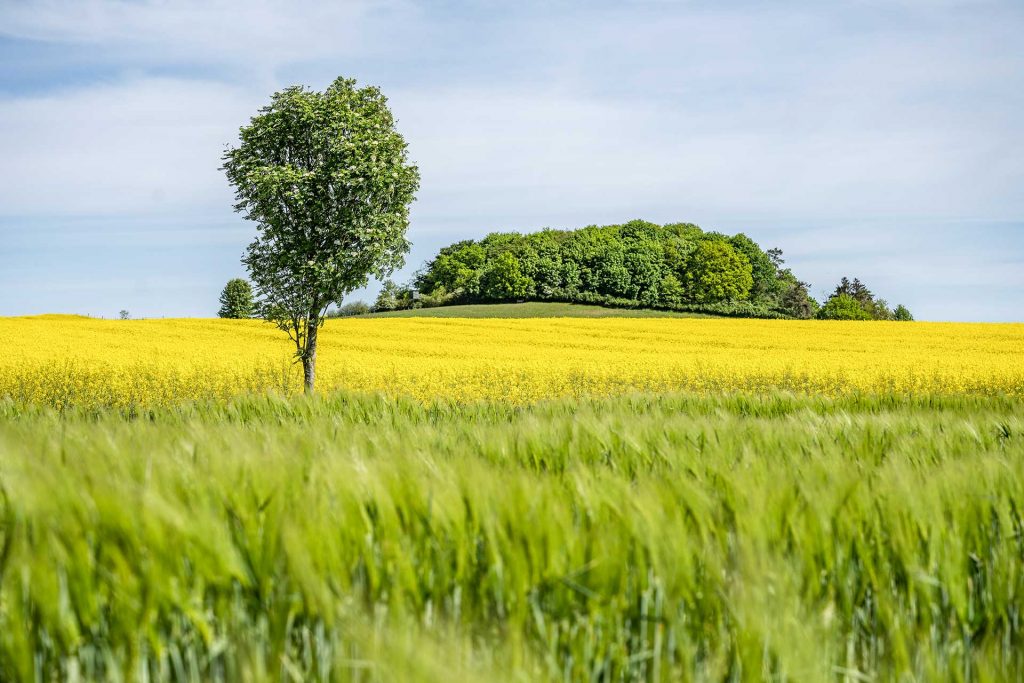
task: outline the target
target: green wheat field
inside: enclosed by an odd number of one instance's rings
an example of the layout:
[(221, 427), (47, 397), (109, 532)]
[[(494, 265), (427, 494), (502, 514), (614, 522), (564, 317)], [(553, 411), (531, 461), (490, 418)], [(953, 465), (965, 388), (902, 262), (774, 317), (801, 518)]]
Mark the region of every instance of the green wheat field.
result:
[(570, 399), (532, 405), (431, 403), (339, 394), (310, 398), (251, 397), (126, 414), (101, 409), (55, 412), (42, 406), (0, 403), (0, 680), (207, 681), (728, 681), (1019, 680), (1024, 674), (1024, 519), (1024, 403), (1020, 399), (964, 396), (947, 398), (639, 395), (608, 399)]

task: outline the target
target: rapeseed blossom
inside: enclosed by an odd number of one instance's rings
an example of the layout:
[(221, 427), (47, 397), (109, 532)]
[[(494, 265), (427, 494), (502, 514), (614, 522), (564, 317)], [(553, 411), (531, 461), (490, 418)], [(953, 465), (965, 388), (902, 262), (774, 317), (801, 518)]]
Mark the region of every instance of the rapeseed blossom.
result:
[[(853, 393), (1024, 394), (1024, 324), (846, 322), (707, 319), (546, 318), (542, 319), (350, 318), (329, 320), (320, 334), (317, 389), (371, 392), (455, 401), (496, 400), (523, 403), (566, 396), (611, 395), (635, 392), (762, 393), (779, 390), (832, 396)], [(300, 392), (302, 370), (292, 362), (292, 343), (274, 326), (258, 320), (183, 319), (112, 321), (70, 316), (0, 318), (0, 397), (54, 406), (83, 405), (135, 406), (162, 405), (194, 399), (224, 399), (250, 391)]]

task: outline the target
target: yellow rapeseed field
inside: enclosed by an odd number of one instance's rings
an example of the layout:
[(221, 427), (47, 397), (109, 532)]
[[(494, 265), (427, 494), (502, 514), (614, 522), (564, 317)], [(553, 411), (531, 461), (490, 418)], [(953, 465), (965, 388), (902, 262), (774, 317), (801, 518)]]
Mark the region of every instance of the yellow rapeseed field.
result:
[[(317, 387), (458, 400), (497, 399), (520, 403), (561, 396), (602, 395), (636, 391), (763, 392), (778, 390), (833, 395), (847, 393), (1024, 394), (1024, 324), (990, 324), (787, 321), (712, 319), (461, 319), (330, 319), (321, 333)], [(192, 399), (223, 398), (249, 391), (299, 392), (301, 373), (290, 357), (294, 348), (283, 332), (264, 322), (199, 319), (116, 321), (70, 316), (0, 318), (0, 397), (49, 405), (157, 405)]]

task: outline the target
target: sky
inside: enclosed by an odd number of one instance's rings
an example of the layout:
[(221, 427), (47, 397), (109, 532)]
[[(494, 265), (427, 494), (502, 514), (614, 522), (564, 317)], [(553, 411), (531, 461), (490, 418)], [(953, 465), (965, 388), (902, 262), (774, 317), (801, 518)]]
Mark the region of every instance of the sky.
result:
[[(1024, 321), (1024, 4), (1018, 0), (757, 1), (481, 2), (275, 2), (268, 0), (0, 0), (0, 316), (59, 312), (114, 317), (124, 308), (135, 317), (214, 316), (224, 282), (246, 273), (239, 260), (255, 229), (232, 210), (232, 192), (220, 168), (222, 152), (273, 92), (293, 84), (322, 89), (340, 75), (382, 88), (423, 177), (407, 234), (413, 246), (396, 281), (405, 281), (445, 244), (498, 231), (572, 228), (629, 221), (694, 222), (709, 230), (745, 233), (765, 248), (781, 247), (789, 265), (820, 299), (844, 276), (859, 277), (877, 294), (927, 320)], [(377, 284), (346, 298), (372, 301)]]

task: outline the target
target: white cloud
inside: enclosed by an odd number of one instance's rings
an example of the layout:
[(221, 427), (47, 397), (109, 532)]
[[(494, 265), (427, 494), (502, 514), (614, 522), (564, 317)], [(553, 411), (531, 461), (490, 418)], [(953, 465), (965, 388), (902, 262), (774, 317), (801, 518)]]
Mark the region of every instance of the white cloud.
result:
[(0, 211), (6, 215), (149, 214), (158, 216), (169, 211), (186, 214), (230, 202), (231, 195), (219, 168), (222, 149), (237, 136), (237, 128), (258, 108), (260, 100), (235, 87), (211, 82), (165, 79), (143, 79), (36, 96), (0, 100), (0, 146), (6, 160), (0, 172)]
[[(803, 124), (786, 135), (762, 124), (759, 110), (721, 115), (655, 103), (608, 100), (548, 90), (487, 87), (395, 89), (390, 96), (424, 178), (421, 199), (437, 211), (450, 211), (441, 202), (459, 202), (464, 210), (502, 213), (528, 208), (534, 213), (561, 212), (572, 206), (597, 211), (657, 207), (677, 210), (681, 219), (691, 212), (795, 218), (860, 215), (956, 214), (993, 219), (1024, 211), (1024, 198), (1016, 191), (1024, 177), (1024, 154), (1015, 154), (998, 135), (940, 124), (901, 123), (900, 109), (883, 129), (844, 123)], [(0, 204), (7, 215), (189, 211), (228, 204), (231, 197), (219, 168), (223, 146), (236, 140), (237, 129), (265, 101), (266, 93), (212, 82), (146, 78), (71, 91), (0, 101), (0, 145), (6, 157), (0, 176)], [(717, 131), (714, 118), (725, 119)]]
[(138, 60), (205, 62), (271, 66), (291, 60), (310, 60), (328, 56), (363, 53), (379, 48), (382, 44), (368, 39), (377, 32), (367, 28), (379, 19), (386, 25), (413, 10), (400, 1), (348, 0), (341, 2), (254, 0), (176, 0), (170, 3), (159, 0), (42, 0), (34, 2), (5, 3), (0, 8), (0, 34), (12, 37), (51, 42), (92, 45), (100, 50), (134, 56)]
[(882, 127), (824, 121), (795, 126), (788, 132), (764, 125), (761, 111), (717, 113), (676, 108), (673, 104), (606, 100), (541, 90), (510, 90), (494, 88), (394, 92), (392, 99), (424, 175), (422, 196), (428, 201), (432, 195), (499, 213), (519, 211), (524, 205), (561, 212), (571, 206), (594, 211), (647, 207), (676, 210), (680, 219), (697, 212), (722, 216), (771, 216), (788, 220), (829, 217), (944, 214), (994, 218), (1024, 212), (1024, 199), (1009, 180), (1024, 181), (1024, 157), (1004, 156), (1004, 164), (992, 163), (996, 147), (1005, 143), (999, 134), (902, 119), (900, 107), (893, 106), (894, 120)]
[[(430, 5), (398, 2), (294, 3), (237, 0), (144, 2), (46, 0), (0, 6), (0, 33), (97, 47), (106, 53), (144, 53), (145, 60), (164, 64), (187, 58), (212, 67), (247, 64), (260, 74), (225, 85), (204, 80), (155, 80), (143, 73), (124, 81), (27, 100), (0, 102), (0, 143), (29, 169), (25, 179), (8, 179), (4, 207), (42, 207), (53, 186), (73, 188), (62, 211), (105, 210), (126, 194), (130, 209), (148, 200), (161, 209), (174, 197), (200, 203), (217, 198), (219, 149), (281, 80), (273, 73), (302, 63), (344, 71), (353, 54), (365, 61), (388, 54), (398, 72), (420, 69), (423, 59), (441, 60), (423, 84), (398, 75), (388, 89), (424, 174), (423, 201), (435, 198), (491, 208), (514, 204), (536, 213), (564, 211), (566, 205), (602, 210), (655, 206), (675, 211), (791, 218), (869, 215), (959, 214), (972, 217), (1017, 218), (1024, 210), (1024, 142), (1018, 116), (1024, 108), (1024, 51), (984, 49), (1013, 34), (1003, 23), (959, 12), (956, 2), (925, 18), (915, 3), (898, 4), (885, 21), (847, 6), (738, 7), (639, 3), (586, 10), (523, 5), (521, 12), (494, 8), (493, 18), (476, 11), (473, 22)], [(503, 74), (497, 82), (478, 78), (490, 69)], [(958, 100), (960, 94), (978, 96), (977, 106)]]

